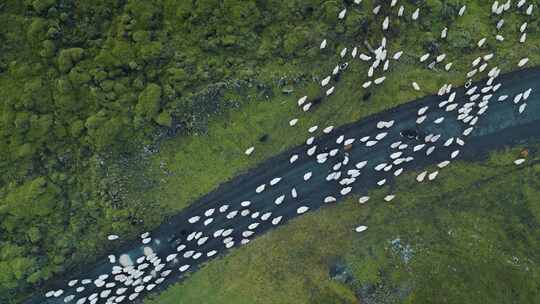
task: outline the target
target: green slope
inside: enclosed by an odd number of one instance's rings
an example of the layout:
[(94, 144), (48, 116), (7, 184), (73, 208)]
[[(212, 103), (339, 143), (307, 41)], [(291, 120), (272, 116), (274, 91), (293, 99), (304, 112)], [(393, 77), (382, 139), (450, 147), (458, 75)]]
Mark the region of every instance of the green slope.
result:
[[(457, 162), (446, 168), (434, 182), (418, 184), (413, 173), (402, 176), (395, 186), (396, 199), (388, 203), (383, 200), (389, 189), (380, 189), (370, 193), (370, 200), (362, 205), (352, 198), (333, 206), (328, 206), (296, 219), (289, 224), (275, 229), (225, 256), (211, 262), (182, 282), (144, 302), (149, 304), (190, 303), (273, 303), (321, 303), (535, 303), (540, 300), (539, 283), (540, 241), (540, 165), (536, 146), (533, 154), (521, 168), (512, 164), (519, 150), (515, 148), (492, 154), (488, 160), (480, 162)], [(369, 226), (366, 232), (358, 233), (353, 229), (359, 225)]]

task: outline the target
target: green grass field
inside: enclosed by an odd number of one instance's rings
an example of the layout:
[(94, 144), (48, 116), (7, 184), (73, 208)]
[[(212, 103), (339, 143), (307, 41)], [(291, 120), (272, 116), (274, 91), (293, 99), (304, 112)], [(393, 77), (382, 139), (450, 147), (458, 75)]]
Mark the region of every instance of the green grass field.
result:
[[(426, 51), (421, 47), (429, 35), (438, 37), (443, 25), (432, 23), (433, 33), (426, 33), (416, 25), (406, 27), (398, 40), (389, 41), (390, 54), (402, 49), (406, 51), (399, 63), (392, 64), (386, 82), (374, 89), (370, 101), (361, 101), (366, 90), (360, 87), (367, 76), (367, 65), (354, 62), (336, 87), (336, 92), (314, 111), (305, 114), (296, 105), (296, 100), (303, 95), (313, 96), (318, 90), (318, 82), (304, 82), (298, 85), (292, 95), (282, 95), (275, 86), (275, 97), (268, 100), (245, 103), (239, 110), (231, 110), (224, 115), (212, 118), (206, 135), (192, 136), (180, 136), (162, 143), (157, 154), (153, 155), (143, 167), (129, 174), (132, 178), (128, 183), (127, 199), (154, 202), (171, 213), (181, 210), (198, 198), (214, 189), (220, 184), (253, 167), (266, 159), (303, 142), (307, 135), (307, 128), (313, 125), (332, 125), (337, 126), (357, 121), (368, 115), (382, 111), (435, 92), (445, 83), (451, 83), (455, 86), (463, 85), (465, 74), (470, 68), (470, 62), (478, 56), (497, 50), (498, 54), (492, 61), (505, 71), (516, 70), (519, 59), (527, 55), (530, 59), (529, 67), (540, 63), (540, 35), (536, 32), (529, 33), (527, 45), (518, 44), (518, 28), (524, 17), (508, 17), (501, 33), (507, 38), (503, 43), (494, 40), (495, 29), (494, 21), (485, 11), (488, 4), (474, 2), (468, 4), (467, 14), (457, 20), (449, 30), (448, 39), (465, 29), (472, 34), (471, 45), (483, 37), (490, 37), (485, 48), (465, 52), (454, 49), (446, 42), (441, 43), (441, 50), (449, 55), (446, 62), (454, 62), (453, 68), (447, 73), (441, 66), (439, 71), (431, 71), (417, 60)], [(294, 75), (305, 71), (305, 67), (298, 65), (270, 65), (261, 68), (260, 75), (267, 75), (269, 81), (279, 75)], [(317, 67), (309, 65), (322, 80), (337, 62), (339, 47), (335, 55), (323, 54), (321, 58), (328, 57), (333, 59), (324, 61)], [(256, 145), (255, 153), (249, 157), (244, 155), (245, 148)], [(293, 129), (287, 123), (294, 116), (301, 119)], [(417, 81), (423, 89), (419, 92), (413, 91), (411, 81)], [(264, 134), (269, 134), (269, 141), (260, 144), (257, 139)], [(379, 41), (381, 30), (377, 30), (371, 42)], [(148, 187), (148, 178), (157, 182), (152, 187)]]
[[(389, 189), (380, 189), (370, 193), (371, 200), (361, 206), (355, 198), (313, 212), (260, 236), (249, 244), (211, 262), (182, 282), (144, 302), (149, 304), (198, 303), (273, 303), (320, 303), (537, 303), (540, 299), (540, 254), (540, 169), (538, 152), (531, 154), (525, 164), (519, 167), (512, 163), (518, 154), (519, 146), (492, 154), (485, 162), (457, 162), (442, 171), (437, 180), (422, 184), (415, 182), (413, 173), (405, 175), (395, 184), (397, 196), (390, 204), (382, 199)], [(368, 225), (368, 230), (360, 234), (352, 230), (359, 224)]]
[[(301, 112), (295, 102), (302, 95), (313, 97), (321, 93), (319, 82), (337, 65), (340, 49), (358, 46), (365, 54), (364, 39), (375, 47), (382, 38), (381, 26), (387, 7), (376, 17), (370, 12), (374, 0), (364, 0), (362, 6), (350, 7), (346, 20), (338, 23), (337, 16), (345, 1), (309, 0), (230, 0), (226, 1), (126, 0), (111, 1), (5, 0), (0, 3), (0, 38), (0, 85), (2, 93), (0, 104), (1, 168), (0, 195), (0, 302), (17, 303), (50, 280), (69, 276), (130, 241), (143, 231), (151, 230), (222, 183), (258, 165), (266, 159), (303, 142), (311, 125), (342, 125), (434, 92), (446, 81), (459, 86), (472, 58), (497, 50), (497, 56), (492, 61), (506, 71), (515, 70), (522, 56), (530, 56), (529, 67), (540, 63), (539, 19), (534, 16), (505, 16), (506, 23), (501, 32), (507, 39), (503, 42), (494, 41), (496, 19), (487, 13), (492, 0), (451, 0), (403, 1), (407, 12), (398, 25), (393, 18), (387, 35), (390, 55), (399, 50), (406, 51), (398, 63), (392, 62), (384, 85), (371, 88), (372, 98), (363, 102), (367, 65), (354, 60), (337, 85), (337, 92), (308, 114)], [(450, 72), (430, 70), (417, 61), (435, 42), (455, 65)], [(529, 21), (527, 45), (518, 44), (518, 27), (525, 20)], [(420, 21), (409, 21), (414, 1), (422, 7)], [(453, 21), (457, 6), (467, 3), (467, 15)], [(483, 51), (475, 48), (476, 41), (485, 36), (490, 37)], [(450, 28), (446, 42), (437, 38), (445, 25)], [(109, 233), (121, 235), (122, 241), (109, 242), (106, 237)], [(256, 152), (250, 157), (244, 156), (244, 149), (256, 145)], [(294, 129), (287, 125), (292, 117), (300, 117), (300, 122)], [(414, 80), (422, 86), (421, 92), (413, 91), (410, 83)], [(319, 51), (319, 43), (326, 38), (330, 43), (324, 51)], [(174, 138), (164, 136), (173, 130), (181, 132)], [(257, 143), (263, 134), (269, 135), (266, 143)], [(333, 283), (327, 290), (345, 287)], [(293, 93), (283, 94), (284, 88), (291, 89)]]

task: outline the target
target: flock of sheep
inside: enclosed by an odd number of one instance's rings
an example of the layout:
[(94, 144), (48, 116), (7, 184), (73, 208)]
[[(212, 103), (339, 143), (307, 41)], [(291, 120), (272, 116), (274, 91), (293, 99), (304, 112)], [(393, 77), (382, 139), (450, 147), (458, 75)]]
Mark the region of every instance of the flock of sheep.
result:
[[(456, 92), (451, 83), (444, 84), (439, 90), (440, 103), (418, 108), (416, 114), (416, 125), (420, 126), (425, 123), (442, 124), (452, 116), (463, 126), (460, 135), (447, 138), (435, 133), (419, 135), (412, 141), (405, 138), (390, 142), (387, 137), (396, 124), (394, 120), (376, 122), (376, 132), (359, 138), (349, 137), (337, 133), (332, 126), (311, 126), (307, 131), (309, 135), (305, 143), (305, 155), (294, 154), (289, 157), (289, 164), (293, 167), (300, 157), (310, 157), (320, 165), (330, 162), (332, 170), (324, 177), (328, 183), (339, 183), (339, 193), (326, 196), (321, 203), (330, 204), (351, 193), (353, 184), (362, 176), (369, 178), (375, 176), (368, 172), (384, 173), (389, 176), (375, 181), (378, 187), (384, 186), (389, 179), (401, 175), (404, 171), (403, 165), (414, 161), (416, 157), (427, 157), (437, 149), (448, 151), (447, 158), (437, 163), (435, 169), (423, 171), (415, 176), (419, 183), (436, 179), (440, 171), (458, 157), (467, 137), (473, 132), (479, 120), (487, 113), (490, 103), (509, 103), (515, 105), (519, 114), (526, 110), (528, 98), (532, 92), (530, 88), (514, 96), (500, 95), (495, 99), (494, 94), (503, 85), (497, 80), (501, 70), (492, 63), (495, 54), (486, 52), (472, 61), (466, 76), (465, 96), (457, 98)], [(45, 298), (57, 298), (66, 303), (85, 304), (130, 302), (164, 282), (173, 273), (180, 274), (187, 271), (201, 258), (209, 258), (218, 254), (217, 242), (223, 251), (234, 246), (247, 244), (256, 233), (257, 228), (264, 223), (275, 227), (282, 222), (283, 216), (271, 211), (259, 211), (250, 200), (244, 200), (209, 209), (188, 219), (187, 225), (193, 227), (193, 231), (166, 255), (159, 256), (152, 248), (152, 242), (156, 242), (147, 231), (140, 236), (145, 253), (133, 261), (130, 255), (109, 256), (111, 271), (92, 279), (75, 279), (68, 282), (66, 290), (58, 289), (46, 292)], [(345, 72), (351, 63), (369, 65), (368, 72), (361, 86), (365, 89), (371, 86), (377, 86), (388, 80), (386, 74), (391, 64), (397, 64), (403, 54), (401, 50), (390, 53), (387, 39), (383, 37), (379, 45), (371, 51), (363, 50), (357, 46), (340, 50), (338, 62), (333, 70), (321, 80), (320, 85), (328, 97), (336, 91), (334, 76)], [(368, 148), (385, 144), (390, 152), (385, 162), (371, 163), (367, 160), (352, 161), (344, 147), (363, 146)], [(505, 3), (493, 2), (490, 12), (500, 20), (495, 24), (498, 32), (504, 25), (504, 16), (515, 6), (518, 14), (533, 15), (534, 5), (521, 0), (514, 4), (509, 0)], [(405, 7), (398, 4), (399, 0), (392, 0), (384, 3), (394, 15), (380, 16), (382, 33), (392, 27), (392, 18), (405, 18)], [(418, 58), (419, 62), (433, 66), (440, 65), (447, 71), (451, 69), (453, 64), (445, 54), (427, 53)], [(277, 209), (288, 198), (296, 200), (299, 195), (295, 186), (266, 203)], [(317, 134), (327, 136), (335, 136), (335, 143), (341, 147), (327, 151), (317, 145)], [(254, 188), (254, 196), (280, 185), (283, 177), (275, 177)], [(238, 217), (251, 218), (247, 227), (228, 228), (228, 222)], [(495, 44), (507, 38), (497, 33), (495, 37), (483, 37), (475, 44), (480, 50), (484, 49), (486, 41), (493, 39)], [(525, 43), (527, 36), (527, 22), (523, 22), (516, 32), (518, 43)], [(304, 113), (309, 111), (312, 105), (307, 96), (302, 96), (297, 103)], [(487, 81), (483, 85), (473, 86), (471, 81), (474, 76), (487, 76)], [(300, 203), (296, 209), (296, 214), (303, 214), (311, 208), (308, 203)], [(410, 11), (410, 20), (417, 20), (421, 15), (420, 7)], [(308, 183), (314, 176), (313, 171), (303, 172), (303, 182)], [(441, 40), (452, 34), (451, 29), (445, 28), (440, 33)], [(515, 62), (519, 68), (529, 63), (527, 57)], [(289, 120), (290, 127), (294, 129), (300, 119), (295, 117)], [(338, 19), (342, 20), (347, 17), (347, 8), (338, 13)], [(364, 195), (357, 200), (361, 204), (368, 202), (370, 196)], [(466, 14), (467, 9), (465, 5), (458, 11), (458, 18)], [(411, 83), (412, 90), (421, 90), (420, 84), (416, 81)], [(367, 226), (361, 225), (353, 229), (360, 233), (366, 231)], [(388, 202), (395, 198), (396, 194), (390, 193), (383, 198)], [(381, 4), (372, 9), (373, 14), (380, 15)], [(244, 151), (248, 156), (255, 152), (253, 145)], [(320, 49), (327, 48), (328, 42), (325, 38), (320, 45)], [(108, 239), (112, 241), (119, 239), (118, 235), (109, 235)], [(524, 164), (525, 158), (515, 160), (516, 165)], [(208, 241), (214, 241), (213, 246), (208, 246)], [(357, 6), (363, 0), (354, 0)], [(213, 231), (207, 234), (202, 230)]]

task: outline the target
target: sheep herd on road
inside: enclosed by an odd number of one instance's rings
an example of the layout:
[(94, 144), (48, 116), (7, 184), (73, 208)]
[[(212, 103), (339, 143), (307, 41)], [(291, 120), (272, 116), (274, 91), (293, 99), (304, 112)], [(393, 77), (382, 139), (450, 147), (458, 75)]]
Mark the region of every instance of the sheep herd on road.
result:
[[(491, 103), (506, 103), (515, 107), (519, 115), (526, 110), (528, 100), (533, 90), (529, 88), (513, 96), (497, 94), (502, 85), (497, 79), (501, 71), (493, 62), (497, 54), (487, 52), (471, 61), (470, 69), (465, 75), (465, 90), (463, 96), (459, 96), (451, 83), (444, 84), (437, 93), (440, 98), (440, 103), (422, 107), (416, 110), (415, 130), (396, 130), (399, 120), (378, 121), (373, 127), (374, 132), (355, 138), (341, 134), (331, 125), (322, 127), (315, 125), (308, 128), (308, 137), (305, 142), (305, 156), (297, 153), (289, 156), (288, 163), (293, 168), (302, 159), (311, 159), (321, 166), (328, 162), (331, 169), (323, 177), (311, 170), (301, 173), (301, 182), (284, 190), (280, 188), (286, 176), (276, 176), (252, 190), (255, 197), (275, 188), (282, 192), (260, 210), (249, 200), (225, 203), (188, 218), (186, 225), (194, 228), (165, 254), (155, 252), (153, 246), (162, 240), (154, 239), (148, 231), (140, 235), (140, 242), (144, 247), (143, 254), (136, 258), (128, 254), (107, 256), (112, 270), (95, 278), (71, 279), (65, 288), (47, 291), (44, 297), (66, 303), (86, 304), (131, 302), (164, 282), (174, 273), (178, 275), (187, 271), (202, 258), (210, 258), (227, 249), (249, 243), (263, 224), (277, 226), (284, 222), (288, 215), (277, 212), (280, 208), (291, 208), (288, 200), (299, 202), (288, 218), (309, 212), (312, 207), (301, 199), (301, 191), (304, 186), (318, 179), (339, 185), (338, 192), (323, 197), (322, 204), (330, 204), (354, 192), (353, 187), (362, 177), (374, 179), (375, 187), (382, 187), (392, 179), (404, 173), (404, 166), (418, 159), (431, 157), (436, 150), (446, 152), (446, 158), (438, 161), (434, 169), (422, 171), (416, 175), (416, 182), (423, 183), (435, 180), (443, 169), (458, 157), (470, 134), (477, 128), (477, 124), (487, 112)], [(393, 80), (388, 68), (399, 63), (403, 50), (390, 50), (390, 42), (383, 36), (378, 45), (370, 51), (366, 47), (354, 46), (337, 49), (338, 61), (333, 69), (323, 76), (319, 84), (327, 98), (337, 91), (335, 76), (346, 71), (353, 64), (365, 65), (369, 69), (360, 85), (363, 90)], [(504, 16), (513, 13), (527, 17), (533, 14), (535, 5), (526, 0), (493, 2), (489, 12), (498, 19), (496, 24), (497, 34), (493, 37), (481, 37), (473, 47), (484, 50), (487, 40), (496, 44), (513, 38), (518, 43), (526, 43), (528, 23), (524, 22), (517, 28), (515, 37), (503, 37), (499, 30), (505, 26)], [(415, 7), (408, 12), (399, 0), (379, 1), (371, 11), (381, 23), (382, 35), (392, 27), (393, 20), (406, 18), (414, 22), (423, 16), (421, 7)], [(388, 154), (384, 161), (374, 163), (369, 159), (353, 159), (344, 151), (346, 147), (373, 149), (382, 145), (387, 148)], [(423, 134), (416, 131), (426, 124), (443, 125), (451, 119), (459, 123), (462, 129), (460, 134), (448, 137), (440, 133)], [(438, 66), (448, 72), (452, 69), (453, 63), (445, 53), (426, 53), (417, 58), (419, 63)], [(327, 150), (317, 144), (317, 132), (321, 136), (335, 136), (335, 143), (341, 147)], [(313, 105), (306, 95), (296, 100), (301, 112), (309, 112)], [(338, 13), (338, 18), (342, 23), (351, 9), (360, 9), (361, 0), (354, 0), (353, 6), (345, 8)], [(440, 33), (441, 43), (452, 33), (452, 29), (444, 27)], [(422, 91), (422, 79), (411, 82), (411, 90)], [(293, 117), (287, 120), (290, 128), (298, 128), (299, 117)], [(524, 57), (514, 64), (519, 68), (525, 67), (530, 59)], [(486, 77), (487, 81), (480, 85), (473, 85), (473, 77)], [(364, 224), (350, 229), (363, 234), (368, 228)], [(371, 198), (364, 194), (357, 199), (360, 204), (366, 204)], [(462, 18), (467, 12), (467, 5), (459, 9), (457, 18)], [(389, 202), (396, 198), (397, 193), (388, 193), (383, 200)], [(256, 152), (255, 145), (245, 149), (245, 155), (249, 156)], [(322, 50), (329, 46), (329, 39), (323, 39), (318, 48)], [(107, 240), (117, 241), (121, 238), (112, 233)], [(520, 158), (514, 161), (515, 165), (521, 165), (527, 160)], [(381, 6), (388, 15), (382, 16)], [(391, 134), (399, 134), (397, 141)], [(239, 217), (245, 220), (235, 222)], [(239, 224), (233, 228), (231, 223)]]

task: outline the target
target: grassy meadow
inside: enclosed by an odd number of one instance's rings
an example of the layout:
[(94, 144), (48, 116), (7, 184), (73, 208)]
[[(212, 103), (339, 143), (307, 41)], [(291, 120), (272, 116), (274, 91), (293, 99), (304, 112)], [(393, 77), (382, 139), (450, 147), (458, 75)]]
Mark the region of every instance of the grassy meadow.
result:
[[(178, 136), (162, 143), (158, 152), (145, 161), (143, 166), (130, 175), (127, 199), (154, 202), (173, 213), (185, 207), (220, 184), (253, 167), (272, 156), (302, 143), (307, 137), (307, 128), (313, 125), (325, 126), (330, 125), (338, 126), (360, 120), (364, 117), (435, 92), (445, 83), (452, 83), (454, 87), (462, 85), (470, 68), (470, 62), (479, 56), (492, 52), (497, 52), (492, 62), (506, 72), (516, 70), (518, 60), (527, 55), (530, 59), (529, 66), (538, 65), (540, 60), (540, 36), (537, 32), (531, 32), (525, 45), (518, 44), (518, 26), (525, 20), (524, 16), (508, 18), (501, 32), (507, 39), (503, 42), (497, 42), (494, 37), (496, 20), (485, 12), (489, 5), (486, 1), (466, 1), (468, 5), (467, 12), (463, 17), (456, 19), (449, 29), (447, 41), (438, 39), (441, 53), (447, 53), (447, 59), (437, 66), (437, 70), (431, 70), (417, 59), (426, 52), (424, 45), (429, 39), (438, 38), (444, 25), (433, 21), (425, 21), (433, 32), (425, 31), (426, 25), (402, 24), (399, 37), (388, 40), (389, 54), (402, 50), (406, 51), (399, 62), (392, 61), (385, 81), (382, 85), (368, 88), (373, 97), (364, 101), (361, 97), (368, 91), (360, 86), (367, 79), (368, 64), (362, 63), (357, 59), (351, 62), (348, 69), (337, 84), (335, 93), (307, 114), (295, 105), (298, 98), (305, 95), (312, 97), (320, 93), (317, 81), (301, 81), (295, 86), (293, 94), (283, 94), (277, 85), (273, 86), (274, 97), (245, 103), (239, 108), (211, 118), (206, 135)], [(342, 47), (356, 45), (362, 50), (362, 41), (349, 40), (337, 44), (332, 42), (320, 55), (321, 61), (316, 65), (294, 61), (290, 65), (272, 64), (260, 67), (258, 74), (269, 82), (280, 75), (287, 79), (303, 73), (317, 75), (319, 80), (328, 75), (338, 61), (338, 54)], [(484, 47), (465, 51), (462, 45), (473, 46), (483, 37), (489, 37)], [(373, 46), (380, 42), (381, 32), (379, 28), (369, 40)], [(249, 157), (244, 154), (244, 150), (253, 145), (256, 151)], [(422, 91), (414, 91), (411, 85), (412, 81), (418, 81)], [(299, 123), (291, 128), (288, 123), (291, 118), (299, 118)], [(270, 138), (262, 144), (257, 140), (266, 133)], [(446, 72), (443, 65), (448, 62), (454, 63), (450, 71)], [(359, 12), (352, 10), (347, 18), (354, 19)], [(364, 10), (370, 7), (370, 1), (365, 1)], [(232, 95), (233, 98), (241, 99), (247, 97)], [(470, 33), (470, 37), (463, 37), (463, 32)], [(305, 65), (312, 69), (309, 73), (305, 70)], [(150, 187), (148, 179), (155, 181)], [(430, 18), (424, 15), (421, 21)]]
[[(435, 181), (421, 184), (416, 182), (412, 173), (406, 174), (395, 184), (397, 196), (391, 203), (383, 200), (389, 189), (379, 189), (370, 193), (370, 200), (362, 206), (355, 197), (298, 218), (259, 237), (245, 246), (237, 249), (205, 265), (202, 269), (160, 294), (147, 299), (144, 304), (203, 303), (207, 304), (280, 303), (325, 303), (537, 303), (540, 299), (539, 251), (540, 247), (540, 158), (536, 144), (526, 163), (518, 167), (512, 163), (520, 150), (520, 146), (493, 153), (486, 160), (479, 162), (457, 162), (444, 169)], [(357, 225), (368, 225), (368, 230), (362, 233), (353, 232)]]

